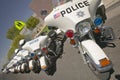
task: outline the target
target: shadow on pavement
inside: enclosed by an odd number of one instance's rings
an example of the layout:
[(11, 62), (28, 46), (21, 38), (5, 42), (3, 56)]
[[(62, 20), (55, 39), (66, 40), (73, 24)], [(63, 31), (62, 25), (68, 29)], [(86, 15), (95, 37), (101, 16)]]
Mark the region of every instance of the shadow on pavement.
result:
[(107, 42), (97, 42), (98, 45), (102, 48), (108, 47), (115, 48), (117, 46), (113, 43)]

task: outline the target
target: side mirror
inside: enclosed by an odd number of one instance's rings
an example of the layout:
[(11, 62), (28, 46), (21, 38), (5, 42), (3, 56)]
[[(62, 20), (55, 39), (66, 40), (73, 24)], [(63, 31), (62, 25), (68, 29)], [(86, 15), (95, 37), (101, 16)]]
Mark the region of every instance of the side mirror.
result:
[(93, 21), (96, 15), (96, 13), (97, 9), (101, 2), (101, 0), (92, 0), (89, 7), (89, 10), (92, 20)]

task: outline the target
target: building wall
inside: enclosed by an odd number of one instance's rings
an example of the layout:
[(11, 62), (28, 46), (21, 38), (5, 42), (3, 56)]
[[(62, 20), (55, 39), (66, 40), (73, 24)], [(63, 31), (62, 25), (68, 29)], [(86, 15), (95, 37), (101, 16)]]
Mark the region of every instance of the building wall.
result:
[(49, 13), (52, 9), (52, 0), (32, 0), (31, 4), (29, 5), (30, 7), (33, 11), (34, 12), (38, 15), (37, 16), (42, 18), (43, 20), (45, 16), (43, 16), (39, 13), (41, 13), (41, 10), (47, 10), (48, 12)]
[[(43, 20), (45, 16), (43, 16), (40, 14), (41, 10), (45, 9), (49, 12), (47, 13), (51, 12), (52, 8), (52, 0), (32, 0), (31, 4), (29, 5), (30, 7), (33, 11), (34, 12), (35, 12), (37, 16), (42, 18)], [(120, 1), (120, 0), (102, 0), (105, 4), (106, 8), (107, 8), (119, 1)]]

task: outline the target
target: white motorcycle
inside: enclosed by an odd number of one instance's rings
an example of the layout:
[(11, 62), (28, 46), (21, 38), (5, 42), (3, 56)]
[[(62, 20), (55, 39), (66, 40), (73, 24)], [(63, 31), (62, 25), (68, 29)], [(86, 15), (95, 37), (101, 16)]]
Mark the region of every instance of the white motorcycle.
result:
[[(95, 39), (93, 32), (98, 33), (99, 33), (101, 29), (104, 29), (105, 31), (100, 33), (104, 33), (104, 35), (106, 35), (105, 39), (109, 38), (112, 39), (113, 39), (113, 34), (109, 33), (111, 32), (110, 28), (106, 28), (102, 26), (105, 21), (105, 17), (105, 13), (101, 13), (104, 14), (102, 17), (100, 12), (100, 15), (98, 11), (97, 13), (97, 9), (104, 5), (103, 4), (102, 2), (101, 4), (101, 0), (62, 0), (62, 2), (58, 2), (58, 0), (54, 0), (53, 2), (56, 2), (58, 6), (54, 7), (51, 13), (46, 17), (44, 21), (45, 21), (46, 25), (51, 26), (57, 26), (57, 27), (65, 32), (67, 37), (69, 38), (70, 42), (73, 46), (78, 48), (85, 63), (87, 63), (91, 70), (97, 74), (107, 74), (107, 72), (109, 77), (109, 75), (110, 70), (113, 68), (112, 64), (110, 60), (104, 52), (99, 46), (96, 42)], [(106, 78), (108, 78), (107, 76)], [(110, 37), (107, 37), (108, 36)]]
[(40, 36), (32, 40), (25, 42), (25, 40), (20, 40), (19, 44), (22, 48), (24, 50), (28, 50), (31, 54), (29, 57), (33, 58), (29, 61), (29, 66), (30, 70), (31, 70), (35, 73), (39, 73), (41, 70), (40, 61), (38, 60), (38, 56), (36, 56), (40, 53), (41, 49), (41, 46), (45, 44), (47, 39), (47, 36)]
[(6, 70), (8, 74), (10, 72), (14, 73), (18, 73), (17, 66), (16, 68), (17, 64), (18, 66), (17, 61), (20, 61), (21, 59), (21, 57), (19, 56), (14, 56), (12, 60), (11, 58), (11, 60), (6, 66), (3, 72), (7, 73), (6, 72)]
[(29, 68), (32, 70), (34, 71), (32, 72), (39, 73), (41, 69), (45, 71), (48, 75), (52, 75), (54, 71), (53, 69), (52, 69), (55, 64), (55, 60), (61, 56), (62, 54), (62, 45), (63, 47), (62, 41), (66, 41), (64, 40), (64, 36), (62, 32), (58, 29), (56, 32), (53, 30), (48, 33), (48, 35), (41, 35), (38, 37), (32, 40), (28, 41), (25, 44), (25, 41), (23, 40), (20, 41), (20, 45), (22, 45), (22, 49), (28, 50), (31, 54), (32, 58), (33, 56), (32, 60), (29, 61)]
[(29, 63), (30, 58), (28, 56), (30, 53), (26, 50), (19, 50), (17, 49), (15, 50), (16, 56), (20, 56), (21, 58), (21, 60), (17, 61), (17, 68), (18, 72), (25, 73), (30, 73), (29, 65), (28, 61)]
[(41, 69), (44, 70), (46, 68), (47, 68), (48, 65), (46, 64), (46, 60), (44, 56), (42, 54), (42, 48), (45, 48), (47, 43), (48, 39), (47, 35), (42, 36), (42, 35), (32, 40), (25, 42), (25, 40), (20, 40), (19, 44), (23, 46), (20, 46), (23, 48), (21, 49), (27, 50), (31, 53), (30, 57), (32, 58), (29, 62), (29, 66), (30, 70), (31, 70), (35, 73), (40, 73)]
[[(12, 60), (11, 58), (11, 60), (7, 65), (6, 67), (9, 72), (16, 73), (20, 73), (18, 72), (25, 73), (23, 72), (27, 73), (30, 73), (30, 70), (28, 66), (28, 62), (29, 60), (27, 56), (29, 55), (29, 52), (27, 50), (23, 50), (15, 49), (15, 56), (14, 56)], [(14, 70), (14, 71), (13, 72), (13, 70)]]

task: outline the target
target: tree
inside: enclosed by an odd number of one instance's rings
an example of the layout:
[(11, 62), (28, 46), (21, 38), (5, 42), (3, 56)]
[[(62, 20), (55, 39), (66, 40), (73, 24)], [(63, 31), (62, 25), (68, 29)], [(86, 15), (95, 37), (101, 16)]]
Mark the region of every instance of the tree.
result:
[(19, 41), (22, 39), (24, 39), (24, 36), (22, 35), (18, 35), (13, 39), (11, 47), (9, 50), (8, 55), (8, 60), (10, 60), (10, 59), (14, 53), (14, 50), (19, 47)]
[[(9, 28), (6, 36), (8, 39), (12, 40), (11, 48), (9, 49), (8, 56), (8, 60), (10, 60), (10, 59), (14, 53), (14, 50), (19, 47), (18, 43), (20, 42), (18, 41), (24, 38), (24, 36), (19, 34), (20, 33), (20, 29), (19, 31), (15, 26), (11, 26), (13, 27)], [(27, 28), (32, 30), (33, 29), (34, 29), (39, 22), (39, 19), (36, 18), (32, 16), (26, 21), (26, 26)]]
[(50, 31), (48, 28), (48, 26), (45, 26), (41, 32), (42, 33), (46, 32), (44, 33), (48, 34)]
[(8, 39), (12, 40), (18, 35), (19, 35), (20, 30), (19, 30), (14, 26), (13, 26), (9, 28), (6, 36)]
[(26, 26), (27, 28), (32, 30), (33, 29), (34, 29), (39, 22), (39, 19), (36, 18), (32, 16), (26, 21)]

